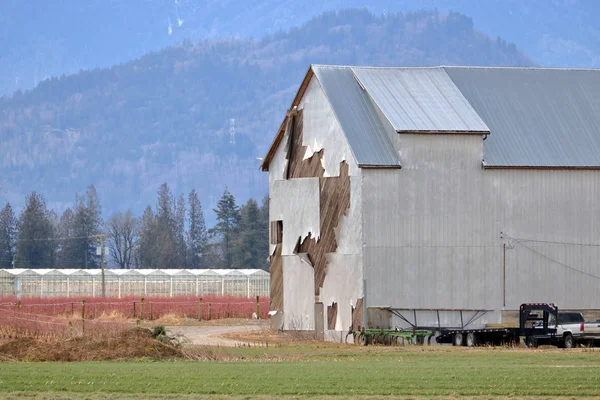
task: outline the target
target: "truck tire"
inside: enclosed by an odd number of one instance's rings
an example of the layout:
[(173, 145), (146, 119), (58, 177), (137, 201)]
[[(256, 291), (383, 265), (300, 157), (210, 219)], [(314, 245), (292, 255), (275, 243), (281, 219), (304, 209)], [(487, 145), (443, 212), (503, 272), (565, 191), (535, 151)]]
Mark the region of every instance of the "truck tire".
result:
[(469, 347), (473, 347), (478, 345), (478, 342), (476, 334), (472, 332), (471, 332), (467, 334), (466, 339), (466, 345)]
[(564, 338), (564, 347), (569, 349), (572, 348), (576, 347), (576, 343), (572, 335), (571, 334), (567, 334)]
[(525, 342), (528, 348), (538, 348), (537, 341), (534, 337), (530, 336), (528, 336), (527, 338), (526, 336)]
[(463, 333), (458, 332), (460, 333), (455, 333), (453, 336), (453, 346), (463, 346), (464, 344), (464, 337)]

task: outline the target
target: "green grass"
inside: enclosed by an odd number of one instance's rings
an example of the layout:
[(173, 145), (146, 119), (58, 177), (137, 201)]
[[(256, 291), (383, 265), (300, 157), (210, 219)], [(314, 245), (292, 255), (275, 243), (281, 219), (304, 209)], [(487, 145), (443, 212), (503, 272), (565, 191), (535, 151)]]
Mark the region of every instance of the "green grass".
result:
[(12, 392), (15, 398), (146, 398), (150, 395), (165, 398), (162, 394), (228, 396), (235, 398), (259, 397), (269, 399), (285, 396), (318, 398), (328, 396), (341, 398), (371, 396), (403, 396), (424, 398), (454, 396), (516, 397), (600, 396), (600, 353), (591, 351), (541, 351), (492, 349), (460, 350), (445, 347), (408, 349), (370, 348), (363, 349), (308, 345), (265, 348), (221, 350), (241, 361), (228, 362), (173, 361), (165, 362), (140, 361), (132, 362), (56, 363), (0, 363), (0, 399)]

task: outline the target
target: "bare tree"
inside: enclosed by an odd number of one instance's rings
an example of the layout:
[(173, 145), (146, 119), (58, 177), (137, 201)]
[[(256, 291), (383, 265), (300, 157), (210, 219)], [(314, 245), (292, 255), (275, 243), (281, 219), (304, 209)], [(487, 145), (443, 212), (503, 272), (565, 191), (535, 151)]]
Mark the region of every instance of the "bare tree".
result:
[(109, 242), (111, 257), (115, 264), (122, 269), (130, 269), (134, 264), (134, 253), (135, 239), (137, 232), (137, 221), (130, 210), (124, 213), (119, 212), (112, 215), (107, 224), (107, 234)]

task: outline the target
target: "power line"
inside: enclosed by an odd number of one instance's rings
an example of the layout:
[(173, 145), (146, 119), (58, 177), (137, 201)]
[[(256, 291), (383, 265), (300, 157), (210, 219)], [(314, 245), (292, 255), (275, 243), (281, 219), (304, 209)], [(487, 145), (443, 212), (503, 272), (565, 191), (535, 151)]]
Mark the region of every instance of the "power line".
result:
[(587, 247), (600, 247), (600, 244), (585, 243), (567, 242), (554, 241), (538, 240), (533, 239), (515, 238), (512, 237), (503, 232), (501, 232), (501, 234), (515, 241), (520, 242), (529, 242), (549, 244), (565, 245), (569, 245)]
[[(548, 256), (528, 246), (523, 243), (518, 239), (512, 237), (504, 233), (501, 233), (505, 236), (513, 240), (517, 244), (540, 256), (545, 259), (549, 261), (559, 265), (563, 267), (579, 273), (596, 279), (600, 279), (600, 276), (595, 275), (578, 269), (570, 266)], [(536, 241), (531, 240), (534, 242)]]
[(85, 236), (81, 236), (73, 237), (74, 236), (68, 237), (46, 238), (23, 239), (15, 239), (16, 242), (35, 241), (48, 241), (69, 240), (85, 239), (94, 238), (100, 238), (104, 236), (106, 236), (106, 234), (98, 234), (96, 235)]

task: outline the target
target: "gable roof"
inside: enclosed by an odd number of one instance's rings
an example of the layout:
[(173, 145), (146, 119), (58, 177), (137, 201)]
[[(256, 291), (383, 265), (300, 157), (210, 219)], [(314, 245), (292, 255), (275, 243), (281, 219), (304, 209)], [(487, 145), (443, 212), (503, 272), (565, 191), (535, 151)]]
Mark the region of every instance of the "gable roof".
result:
[[(312, 76), (316, 76), (342, 128), (359, 167), (400, 167), (400, 161), (380, 116), (387, 119), (397, 133), (454, 133), (490, 135), (484, 143), (484, 167), (529, 168), (547, 167), (564, 168), (600, 168), (600, 70), (487, 67), (377, 68), (315, 65), (311, 67), (291, 107), (298, 105)], [(261, 167), (266, 170), (285, 132), (285, 119)]]

